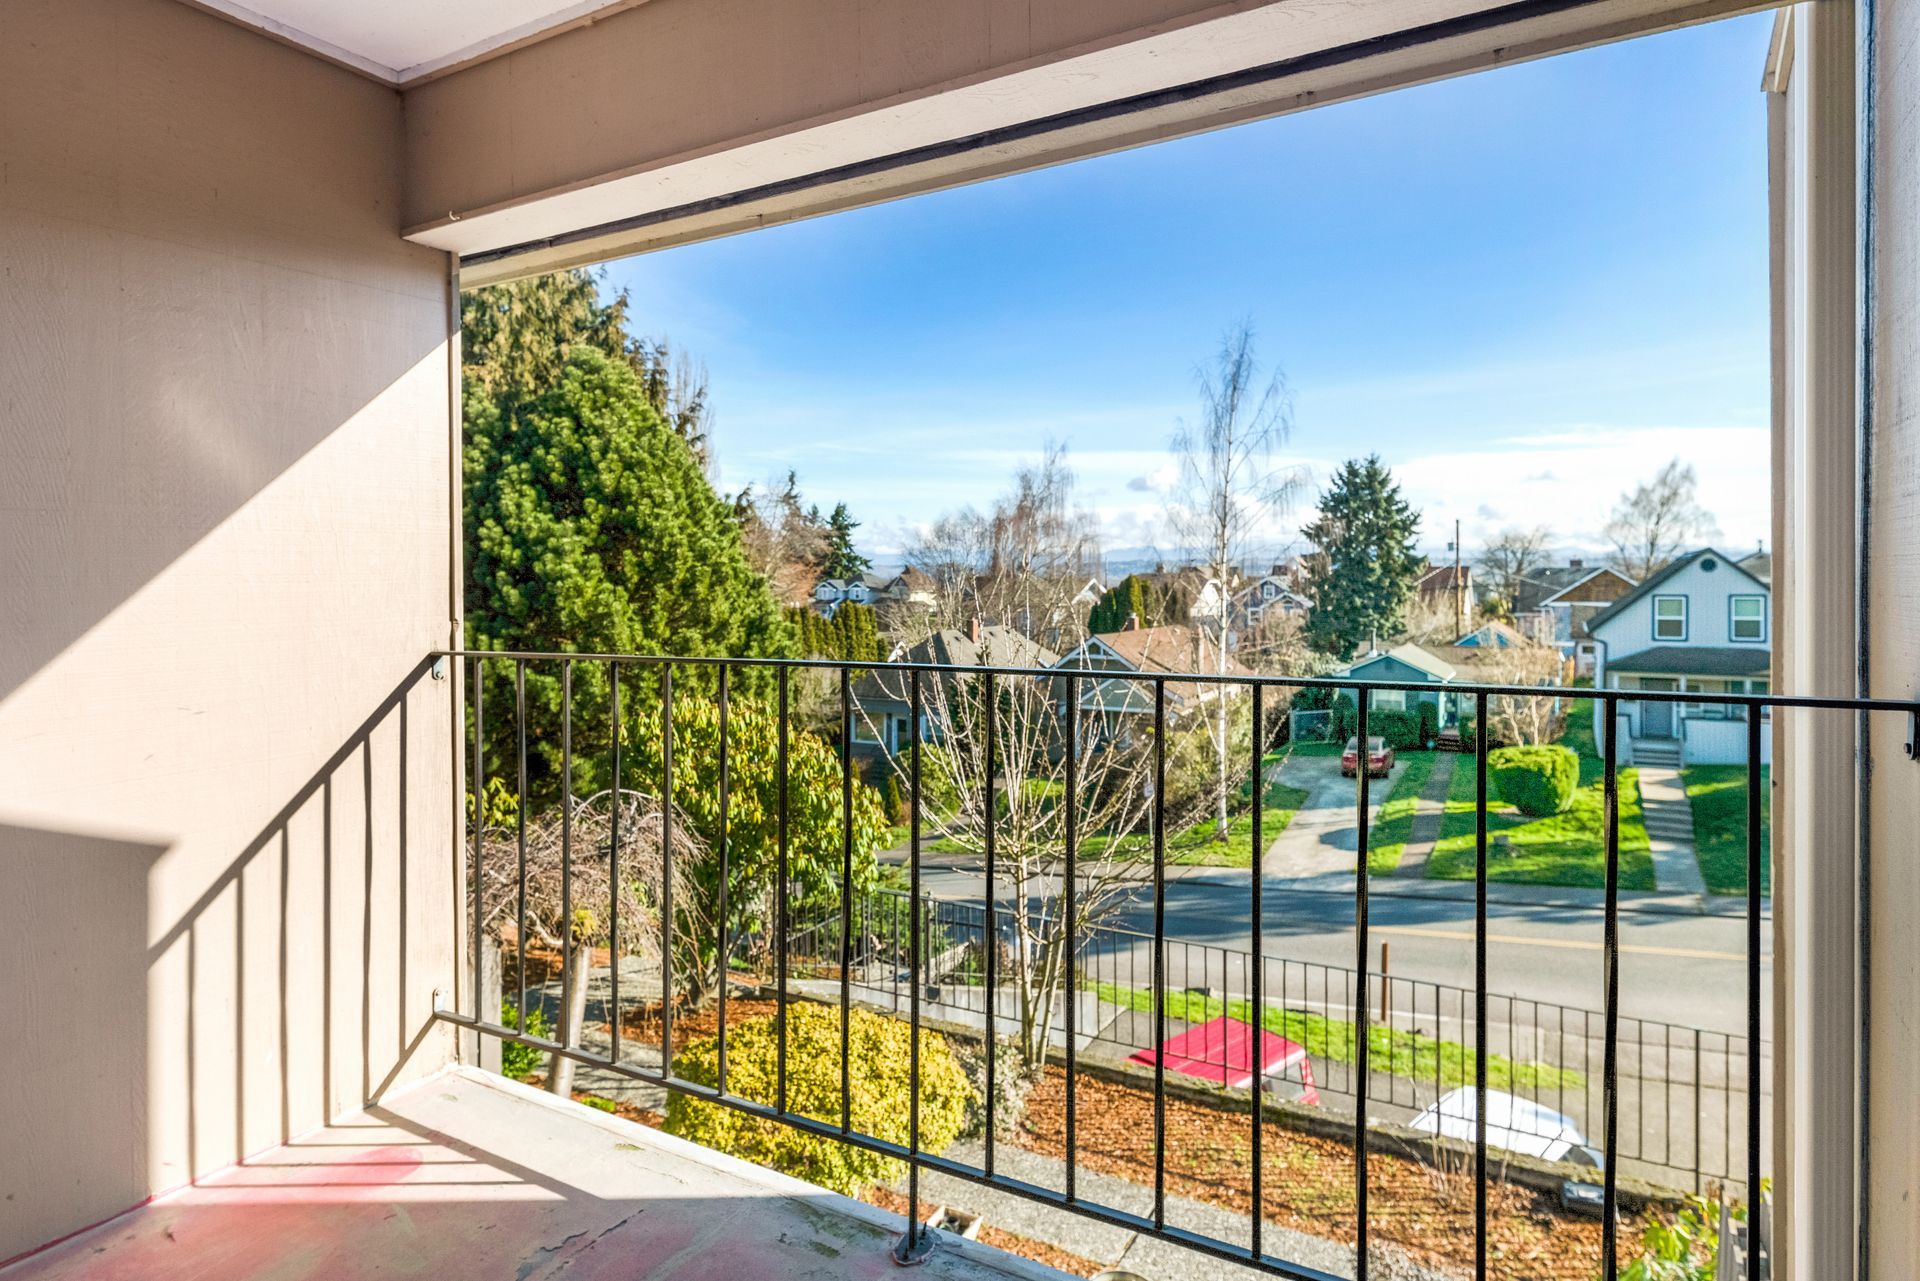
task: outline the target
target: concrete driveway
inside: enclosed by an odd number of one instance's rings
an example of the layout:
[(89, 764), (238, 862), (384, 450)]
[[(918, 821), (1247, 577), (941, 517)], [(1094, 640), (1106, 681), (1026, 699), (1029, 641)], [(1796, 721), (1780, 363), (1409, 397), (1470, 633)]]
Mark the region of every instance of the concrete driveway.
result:
[[(1279, 767), (1279, 781), (1308, 792), (1300, 810), (1263, 856), (1262, 869), (1265, 877), (1298, 879), (1337, 876), (1351, 882), (1357, 859), (1356, 779), (1342, 777), (1337, 756), (1289, 756)], [(1370, 817), (1377, 817), (1378, 809), (1404, 765), (1397, 762), (1389, 777), (1372, 779), (1370, 790)]]

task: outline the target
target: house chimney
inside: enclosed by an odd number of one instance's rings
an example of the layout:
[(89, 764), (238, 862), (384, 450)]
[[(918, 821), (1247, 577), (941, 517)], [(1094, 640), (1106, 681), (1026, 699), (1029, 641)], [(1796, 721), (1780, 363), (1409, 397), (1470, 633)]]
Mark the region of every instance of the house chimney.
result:
[(981, 642), (982, 630), (982, 624), (979, 615), (973, 615), (970, 621), (969, 630), (970, 641), (977, 646)]
[(1136, 613), (1129, 613), (1129, 614), (1123, 626), (1123, 631), (1135, 631), (1140, 629), (1141, 623), (1140, 616)]
[(1570, 569), (1578, 570), (1584, 568), (1583, 560), (1580, 558), (1571, 558), (1569, 562)]

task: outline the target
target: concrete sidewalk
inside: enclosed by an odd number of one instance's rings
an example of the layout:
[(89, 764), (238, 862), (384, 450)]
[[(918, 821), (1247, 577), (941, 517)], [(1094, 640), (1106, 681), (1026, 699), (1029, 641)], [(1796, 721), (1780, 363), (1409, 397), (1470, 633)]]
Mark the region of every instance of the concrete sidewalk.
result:
[(1648, 834), (1656, 882), (1662, 891), (1707, 895), (1697, 856), (1691, 806), (1679, 771), (1671, 767), (1641, 766), (1638, 771), (1643, 823)]

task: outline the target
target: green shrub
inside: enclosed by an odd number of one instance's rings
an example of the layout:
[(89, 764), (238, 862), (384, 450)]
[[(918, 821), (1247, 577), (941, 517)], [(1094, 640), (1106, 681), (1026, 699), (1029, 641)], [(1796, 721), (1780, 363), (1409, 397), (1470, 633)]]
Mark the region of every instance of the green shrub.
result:
[[(501, 1047), (501, 1074), (513, 1079), (522, 1079), (540, 1070), (546, 1055), (545, 1051), (513, 1042), (503, 1041)], [(534, 1007), (528, 1011), (525, 1034), (544, 1039), (551, 1039), (552, 1029), (542, 1008)], [(508, 1000), (502, 1002), (501, 1022), (504, 1027), (518, 1028), (518, 1011), (515, 1002)]]
[(1416, 705), (1419, 722), (1419, 734), (1422, 747), (1437, 740), (1439, 732), (1439, 706), (1437, 701), (1420, 701)]
[[(722, 1106), (675, 1094), (669, 1096), (664, 1128), (670, 1133), (852, 1196), (899, 1173), (903, 1166), (893, 1159)], [(855, 1132), (904, 1146), (908, 1141), (910, 1024), (856, 1009), (849, 1025), (851, 1080), (850, 1121)], [(787, 1007), (787, 1100), (790, 1111), (834, 1124), (840, 1120), (840, 1022), (838, 1009), (804, 1001)], [(920, 1142), (923, 1152), (939, 1153), (963, 1131), (976, 1095), (966, 1073), (941, 1034), (921, 1032)], [(728, 1089), (734, 1094), (769, 1106), (775, 1102), (777, 1040), (774, 1017), (738, 1023), (728, 1030)], [(689, 1043), (675, 1057), (674, 1070), (687, 1080), (717, 1085), (717, 1042), (711, 1037)]]
[(1389, 747), (1397, 751), (1412, 750), (1424, 745), (1421, 737), (1420, 718), (1416, 712), (1387, 709), (1375, 709), (1369, 713), (1368, 723), (1369, 737), (1378, 736), (1384, 739)]
[(1573, 749), (1558, 745), (1499, 747), (1488, 754), (1489, 774), (1497, 795), (1525, 815), (1540, 817), (1560, 813), (1570, 804), (1578, 780), (1579, 760)]

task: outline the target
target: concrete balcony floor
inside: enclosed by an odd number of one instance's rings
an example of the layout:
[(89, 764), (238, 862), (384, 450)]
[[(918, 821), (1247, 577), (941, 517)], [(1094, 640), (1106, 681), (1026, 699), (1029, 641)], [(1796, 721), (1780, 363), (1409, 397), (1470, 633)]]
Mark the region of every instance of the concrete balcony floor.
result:
[[(0, 1270), (0, 1281), (147, 1281), (168, 1276), (208, 1281), (339, 1281), (416, 1276), (467, 1281), (632, 1281), (636, 1278), (726, 1281), (892, 1278), (899, 1272), (889, 1253), (900, 1229), (896, 1216), (640, 1126), (471, 1069), (455, 1068), (401, 1090), (375, 1107), (180, 1190)], [(963, 1281), (1059, 1281), (1065, 1274), (944, 1233), (919, 1276)]]

